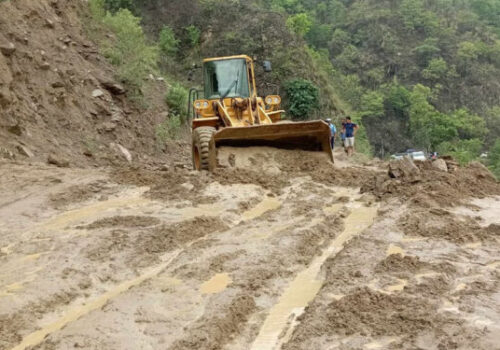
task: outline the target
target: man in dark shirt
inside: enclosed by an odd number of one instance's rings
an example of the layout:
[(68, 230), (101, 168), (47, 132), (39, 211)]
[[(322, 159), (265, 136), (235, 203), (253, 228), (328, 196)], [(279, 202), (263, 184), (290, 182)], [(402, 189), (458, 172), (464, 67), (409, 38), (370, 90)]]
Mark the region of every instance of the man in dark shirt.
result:
[(345, 145), (347, 152), (348, 157), (349, 156), (353, 156), (352, 155), (354, 151), (354, 145), (355, 135), (358, 129), (358, 125), (352, 122), (351, 117), (347, 117), (346, 122), (343, 126), (343, 132), (345, 135)]

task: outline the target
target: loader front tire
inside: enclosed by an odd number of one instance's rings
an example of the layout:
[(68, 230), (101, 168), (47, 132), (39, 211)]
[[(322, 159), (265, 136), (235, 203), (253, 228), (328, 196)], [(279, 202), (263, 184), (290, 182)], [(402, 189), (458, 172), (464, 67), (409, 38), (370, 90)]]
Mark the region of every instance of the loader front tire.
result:
[(213, 136), (216, 131), (216, 129), (212, 127), (198, 127), (193, 131), (192, 138), (192, 149), (193, 169), (201, 171), (202, 170), (212, 171), (216, 165), (216, 155), (215, 144)]

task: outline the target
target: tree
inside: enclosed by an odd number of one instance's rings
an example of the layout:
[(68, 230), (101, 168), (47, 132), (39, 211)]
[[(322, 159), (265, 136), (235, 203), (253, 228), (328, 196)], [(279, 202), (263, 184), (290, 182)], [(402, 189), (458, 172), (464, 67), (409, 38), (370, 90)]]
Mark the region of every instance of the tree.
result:
[(289, 103), (288, 111), (294, 119), (308, 119), (309, 115), (311, 111), (318, 108), (319, 102), (319, 92), (317, 87), (310, 81), (303, 79), (295, 79), (286, 83), (285, 88)]
[(306, 13), (301, 13), (291, 16), (287, 19), (286, 24), (290, 31), (291, 31), (301, 37), (304, 37), (310, 30), (313, 23), (312, 21)]

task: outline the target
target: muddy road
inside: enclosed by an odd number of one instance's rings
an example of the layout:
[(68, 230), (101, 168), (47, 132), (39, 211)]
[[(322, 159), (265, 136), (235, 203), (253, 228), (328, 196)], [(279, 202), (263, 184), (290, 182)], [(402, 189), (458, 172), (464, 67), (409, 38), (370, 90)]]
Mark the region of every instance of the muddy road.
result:
[[(423, 166), (442, 186), (428, 185), (426, 174), (407, 184), (387, 178), (386, 164), (356, 165), (340, 161), (334, 169), (315, 155), (263, 150), (257, 156), (229, 149), (221, 152), (228, 165), (214, 174), (192, 172), (181, 166), (166, 168), (152, 166), (105, 169), (61, 169), (40, 164), (0, 163), (0, 349), (256, 349), (500, 349), (500, 215), (499, 186), (478, 169), (467, 169), (465, 175), (437, 174)], [(484, 191), (473, 197), (467, 187), (474, 179)]]

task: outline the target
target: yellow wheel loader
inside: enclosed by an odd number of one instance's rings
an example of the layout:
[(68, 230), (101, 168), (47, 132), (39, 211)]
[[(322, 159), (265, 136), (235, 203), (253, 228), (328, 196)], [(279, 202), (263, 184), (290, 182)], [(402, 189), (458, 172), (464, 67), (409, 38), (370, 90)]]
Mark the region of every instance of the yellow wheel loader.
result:
[(212, 171), (217, 165), (217, 147), (224, 146), (246, 147), (251, 146), (267, 146), (291, 149), (298, 149), (325, 152), (333, 163), (333, 157), (330, 145), (330, 129), (327, 123), (323, 121), (291, 122), (281, 120), (281, 116), (284, 111), (280, 110), (281, 98), (277, 95), (271, 95), (264, 98), (258, 97), (256, 86), (253, 60), (245, 55), (236, 56), (205, 59), (203, 63), (204, 87), (204, 99), (196, 99), (193, 103), (195, 117), (192, 121), (192, 156), (194, 169)]

